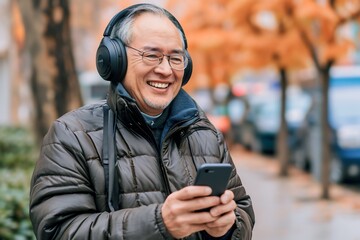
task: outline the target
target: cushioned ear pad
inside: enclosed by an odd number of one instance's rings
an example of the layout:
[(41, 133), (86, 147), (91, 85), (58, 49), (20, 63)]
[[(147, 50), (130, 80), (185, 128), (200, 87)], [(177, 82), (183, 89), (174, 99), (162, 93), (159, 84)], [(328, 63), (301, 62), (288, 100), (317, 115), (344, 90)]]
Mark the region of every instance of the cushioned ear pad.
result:
[(190, 55), (186, 49), (185, 53), (188, 59), (188, 64), (184, 71), (184, 74), (182, 83), (183, 87), (189, 80), (192, 74), (193, 66), (192, 60), (190, 56)]
[(107, 45), (110, 45), (106, 42), (110, 41), (108, 37), (104, 37), (100, 43), (96, 53), (96, 65), (99, 75), (105, 80), (109, 80), (111, 73), (110, 54)]
[(127, 67), (127, 59), (126, 50), (124, 45), (118, 38), (112, 39), (108, 38), (110, 37), (105, 36), (102, 40), (97, 50), (96, 57), (96, 66), (100, 76), (105, 80), (118, 82), (122, 80), (125, 76)]

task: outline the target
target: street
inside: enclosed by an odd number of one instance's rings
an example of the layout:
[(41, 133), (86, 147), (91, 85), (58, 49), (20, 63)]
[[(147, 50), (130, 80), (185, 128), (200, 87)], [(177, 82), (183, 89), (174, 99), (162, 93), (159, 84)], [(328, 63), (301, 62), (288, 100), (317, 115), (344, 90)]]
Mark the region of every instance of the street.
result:
[(256, 219), (253, 235), (253, 240), (344, 240), (360, 240), (360, 194), (359, 187), (354, 187), (350, 188), (336, 185), (332, 185), (330, 190), (331, 200), (324, 200), (320, 199), (321, 193), (321, 186), (312, 179), (310, 175), (291, 167), (289, 173), (289, 177), (278, 177), (278, 163), (276, 159), (272, 157), (266, 157), (251, 153), (244, 150), (239, 146), (235, 146), (231, 148), (231, 154), (239, 174), (246, 189), (253, 201)]

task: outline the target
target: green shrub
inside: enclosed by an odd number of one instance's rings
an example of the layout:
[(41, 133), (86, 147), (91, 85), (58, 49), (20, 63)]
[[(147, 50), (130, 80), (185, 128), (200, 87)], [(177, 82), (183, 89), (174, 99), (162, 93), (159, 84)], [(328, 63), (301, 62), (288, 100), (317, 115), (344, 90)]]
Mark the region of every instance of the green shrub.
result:
[(29, 187), (32, 172), (36, 159), (37, 151), (35, 142), (33, 137), (29, 130), (25, 128), (13, 127), (6, 127), (2, 126), (0, 129), (0, 240), (26, 240), (35, 239), (29, 217)]
[(34, 164), (36, 157), (36, 152), (35, 142), (33, 136), (28, 129), (24, 128), (14, 127), (4, 127), (0, 127), (0, 168), (23, 168), (21, 169), (31, 168)]
[(0, 239), (5, 240), (16, 240), (35, 239), (32, 229), (31, 223), (29, 219), (29, 184), (31, 176), (31, 170), (24, 170), (18, 169), (14, 170), (2, 169), (0, 171)]

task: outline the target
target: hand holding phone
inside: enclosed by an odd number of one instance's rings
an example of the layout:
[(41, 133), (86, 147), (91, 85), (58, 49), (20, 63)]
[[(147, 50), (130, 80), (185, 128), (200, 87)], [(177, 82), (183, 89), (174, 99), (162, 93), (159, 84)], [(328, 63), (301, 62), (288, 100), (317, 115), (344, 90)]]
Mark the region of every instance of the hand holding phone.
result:
[(211, 187), (212, 191), (211, 196), (220, 196), (225, 192), (230, 176), (232, 169), (232, 168), (231, 164), (225, 163), (205, 163), (199, 168), (197, 174), (194, 185), (203, 186), (207, 186)]

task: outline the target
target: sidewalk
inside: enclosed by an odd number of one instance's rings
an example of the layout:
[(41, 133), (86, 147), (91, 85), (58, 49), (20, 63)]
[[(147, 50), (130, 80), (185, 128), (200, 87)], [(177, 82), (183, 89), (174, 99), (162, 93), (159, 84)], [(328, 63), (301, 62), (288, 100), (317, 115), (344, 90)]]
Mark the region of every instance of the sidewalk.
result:
[(256, 221), (253, 236), (253, 240), (343, 240), (360, 240), (360, 194), (335, 185), (330, 188), (331, 200), (328, 201), (320, 199), (321, 193), (321, 187), (318, 183), (314, 182), (310, 176), (294, 168), (291, 168), (289, 177), (281, 179), (278, 175), (278, 162), (273, 158), (259, 156), (245, 151), (240, 147), (237, 146), (231, 149), (231, 154), (243, 183), (248, 193), (252, 197), (256, 217)]

